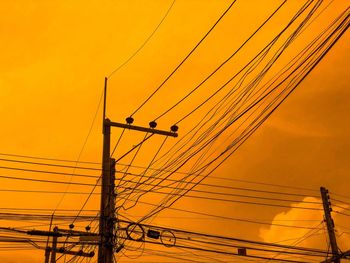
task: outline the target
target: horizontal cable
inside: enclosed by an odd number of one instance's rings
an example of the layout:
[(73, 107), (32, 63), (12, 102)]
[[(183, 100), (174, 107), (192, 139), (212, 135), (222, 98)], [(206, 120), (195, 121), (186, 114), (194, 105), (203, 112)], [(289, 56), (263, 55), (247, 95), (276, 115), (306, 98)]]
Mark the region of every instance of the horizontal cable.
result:
[[(221, 188), (225, 189), (238, 190), (263, 193), (292, 196), (305, 197), (317, 197), (315, 196), (311, 196), (307, 195), (299, 194), (284, 192), (271, 191), (255, 189), (251, 188), (235, 187), (223, 185), (219, 185), (202, 183), (201, 182), (200, 186), (204, 186)], [(153, 178), (155, 180), (159, 180), (172, 182), (177, 183), (196, 184), (195, 182), (188, 182), (183, 180), (179, 180), (167, 178)], [(176, 189), (176, 187), (172, 187), (169, 185), (173, 185), (174, 184), (170, 184), (165, 186), (154, 184), (143, 182), (141, 182), (142, 185), (155, 186), (161, 188), (169, 188)], [(124, 182), (137, 184), (137, 182), (130, 180), (123, 180)], [(146, 178), (150, 178), (152, 177), (144, 176), (142, 176)]]
[[(64, 168), (81, 169), (99, 171), (103, 170), (99, 168), (94, 168), (78, 166), (62, 165), (46, 163), (38, 162), (30, 162), (18, 160), (6, 159), (0, 158), (0, 161), (12, 162), (29, 164), (47, 166), (60, 167)], [(302, 190), (317, 191), (313, 189), (305, 188), (294, 187), (285, 185), (273, 184), (266, 183), (254, 181), (250, 181), (237, 179), (227, 178), (215, 176), (213, 179), (219, 179), (236, 182), (240, 182), (253, 184), (257, 184), (276, 187), (287, 188)], [(169, 171), (160, 169), (156, 169), (149, 167), (148, 170), (160, 171), (165, 172), (170, 172), (178, 174), (183, 174), (188, 175), (191, 173), (179, 172)], [(146, 169), (146, 167), (117, 163), (117, 165), (128, 166), (138, 168)], [(94, 176), (83, 174), (74, 174), (74, 175), (86, 177), (96, 178), (99, 176)], [(53, 172), (47, 171), (48, 173), (61, 174), (69, 175), (73, 175), (73, 173), (69, 173)], [(300, 194), (290, 194), (290, 195), (310, 197), (316, 197), (314, 196)], [(23, 170), (37, 172), (47, 172), (45, 171), (26, 169), (23, 168)], [(19, 169), (21, 168), (4, 167), (0, 167), (0, 168), (9, 169)], [(141, 176), (139, 174), (131, 173), (128, 172), (127, 175)], [(199, 174), (194, 174), (197, 176), (206, 176)], [(117, 170), (116, 173), (124, 173)], [(172, 181), (171, 179), (167, 179), (165, 180)], [(202, 185), (208, 185), (207, 183)], [(148, 178), (144, 175), (143, 177)], [(274, 192), (269, 192), (272, 193)]]
[[(297, 250), (301, 251), (319, 253), (324, 254), (328, 254), (328, 251), (315, 248), (300, 247), (292, 245), (276, 244), (277, 243), (258, 241), (250, 240), (232, 237), (223, 236), (221, 235), (217, 235), (191, 231), (166, 227), (147, 224), (139, 224), (140, 226), (152, 229), (164, 231), (168, 231), (176, 234), (180, 234), (187, 235), (186, 238), (189, 241), (199, 241), (197, 240), (188, 239), (188, 236), (195, 237), (209, 238), (216, 239), (220, 240), (220, 244), (224, 241), (228, 241), (232, 245), (234, 245), (230, 242), (238, 242), (249, 244), (260, 245), (270, 247), (276, 247), (280, 248)], [(119, 224), (120, 223), (128, 224), (128, 226), (136, 224), (139, 225), (135, 222), (133, 222), (122, 220), (118, 220)], [(317, 229), (323, 229), (322, 227), (320, 228), (314, 228)], [(321, 222), (319, 225), (323, 224)], [(132, 230), (135, 231), (135, 229)]]
[[(25, 208), (7, 207), (0, 207), (0, 210), (7, 210), (24, 211), (45, 211), (52, 212), (52, 208)], [(80, 210), (74, 209), (57, 209), (57, 211), (66, 212), (75, 212)], [(86, 209), (83, 211), (90, 212), (99, 212), (99, 210), (96, 210)]]
[[(24, 193), (31, 193), (48, 194), (76, 194), (80, 195), (91, 194), (88, 192), (82, 192), (66, 191), (68, 192), (62, 191), (57, 191), (39, 190), (33, 190), (15, 189), (0, 189), (0, 192), (7, 192)], [(94, 195), (99, 195), (102, 193), (91, 193)]]
[[(183, 209), (171, 207), (163, 207), (170, 210), (188, 213), (192, 214), (205, 216), (222, 219), (227, 220), (249, 223), (272, 226), (285, 227), (291, 228), (308, 229), (314, 229), (316, 228), (300, 226), (290, 225), (279, 224), (262, 222), (254, 220), (247, 219), (241, 218), (237, 218), (225, 216), (216, 215), (207, 213), (190, 210)], [(138, 202), (147, 205), (159, 207), (159, 205), (157, 205), (150, 203), (142, 201)]]
[[(176, 244), (173, 246), (181, 248), (194, 250), (206, 252), (210, 252), (220, 254), (236, 256), (243, 257), (233, 252), (218, 250), (210, 249), (195, 247), (184, 246)], [(263, 259), (276, 261), (283, 262), (302, 263), (308, 263), (304, 261), (298, 261), (283, 259), (278, 259), (265, 257), (261, 256), (253, 255), (245, 255), (244, 257), (259, 259)], [(145, 240), (142, 242), (153, 244), (159, 244), (159, 243), (147, 240)], [(119, 238), (128, 240), (127, 238), (123, 237), (119, 237)]]
[(0, 161), (12, 162), (28, 164), (39, 165), (47, 166), (58, 167), (69, 168), (78, 169), (93, 170), (97, 171), (101, 171), (101, 169), (97, 168), (84, 167), (80, 166), (64, 165), (59, 164), (55, 164), (39, 162), (34, 162), (18, 160), (8, 159), (0, 158)]
[(0, 155), (5, 156), (17, 157), (24, 158), (33, 159), (44, 160), (53, 161), (62, 162), (77, 163), (94, 164), (99, 165), (102, 163), (95, 162), (83, 161), (79, 161), (63, 159), (52, 158), (42, 157), (34, 156), (22, 155), (14, 154), (4, 153), (0, 153)]
[[(256, 181), (243, 180), (216, 176), (210, 178), (236, 182), (240, 182), (244, 183), (257, 184), (276, 187), (295, 189), (297, 190), (318, 191), (318, 190), (307, 188), (276, 184), (260, 182)], [(64, 165), (39, 162), (31, 162), (19, 160), (8, 159), (0, 158), (0, 161), (13, 162), (29, 164), (38, 165), (58, 167), (66, 168), (81, 169), (98, 171), (102, 171), (102, 169), (98, 168), (85, 167), (79, 166)], [(117, 165), (121, 165), (126, 167), (131, 166), (129, 167), (135, 168), (146, 169), (155, 171), (170, 172), (177, 174), (189, 175), (190, 173), (176, 171), (176, 172), (163, 169), (156, 169), (156, 168), (125, 164), (121, 163), (117, 163)], [(54, 159), (20, 155), (8, 154), (0, 154), (1, 155), (11, 156), (47, 160), (63, 161), (70, 162), (74, 162), (76, 161), (70, 160)], [(101, 165), (101, 163), (85, 162), (77, 162), (80, 163), (91, 163)], [(131, 173), (126, 174), (132, 175), (139, 176), (139, 174)], [(206, 176), (199, 174), (194, 174), (197, 176)], [(116, 173), (124, 173), (117, 170)], [(309, 196), (308, 194), (304, 196)]]
[[(293, 189), (296, 190), (303, 190), (307, 191), (318, 192), (318, 190), (309, 188), (298, 187), (285, 185), (268, 183), (256, 181), (245, 180), (229, 178), (217, 176), (216, 175), (214, 176), (208, 177), (208, 178), (228, 181), (245, 183), (252, 184), (256, 184), (260, 185), (276, 187)], [(121, 163), (117, 163), (117, 165), (121, 165), (122, 166), (149, 170), (156, 171), (166, 172), (175, 174), (192, 175), (196, 176), (197, 177), (206, 177), (206, 175), (202, 174), (193, 173), (185, 172), (175, 171), (164, 169), (160, 169), (149, 167), (140, 166), (134, 165), (130, 165)], [(131, 173), (126, 173), (129, 175), (139, 176), (139, 174)], [(119, 173), (123, 173), (124, 172), (119, 172), (118, 170), (115, 172)], [(311, 196), (309, 195), (303, 195), (306, 196)], [(146, 177), (148, 176), (144, 176), (142, 177)]]
[(95, 184), (84, 183), (68, 182), (61, 181), (49, 180), (40, 179), (30, 178), (14, 177), (10, 176), (0, 175), (0, 179), (1, 178), (12, 180), (19, 180), (26, 181), (37, 182), (46, 183), (63, 184), (75, 185), (88, 186), (94, 186)]
[(347, 214), (339, 211), (333, 210), (333, 212), (338, 214), (350, 217), (350, 214)]
[[(186, 194), (185, 195), (174, 193), (162, 192), (154, 190), (153, 190), (148, 193), (164, 194), (165, 195), (171, 194), (177, 196), (182, 196), (185, 198), (193, 198), (209, 200), (227, 202), (237, 203), (246, 204), (259, 205), (276, 207), (293, 208), (297, 209), (314, 210), (322, 211), (323, 209), (320, 208), (304, 207), (281, 205), (266, 203), (260, 203), (244, 201), (220, 198), (208, 197), (202, 196), (198, 196)], [(275, 201), (293, 202), (293, 200), (278, 199), (253, 196), (241, 195), (233, 195), (233, 196), (249, 198), (261, 199)], [(316, 202), (313, 204), (322, 204)], [(146, 190), (144, 190), (144, 192), (149, 192)], [(190, 191), (195, 191), (195, 189), (194, 189)], [(205, 192), (207, 191), (203, 191), (201, 192)], [(304, 202), (299, 202), (302, 203)]]
[(22, 168), (12, 167), (4, 166), (0, 166), (0, 169), (14, 170), (18, 171), (33, 172), (44, 173), (49, 174), (66, 175), (70, 176), (73, 175), (77, 177), (93, 178), (95, 179), (99, 177), (100, 176), (89, 175), (85, 174), (69, 173), (53, 171), (42, 170), (30, 169)]

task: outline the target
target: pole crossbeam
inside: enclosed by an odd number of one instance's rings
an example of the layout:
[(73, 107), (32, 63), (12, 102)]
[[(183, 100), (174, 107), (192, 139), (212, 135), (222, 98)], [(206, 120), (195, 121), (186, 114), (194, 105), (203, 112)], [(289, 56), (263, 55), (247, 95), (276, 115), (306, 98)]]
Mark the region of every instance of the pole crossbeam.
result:
[(149, 128), (138, 126), (127, 124), (112, 122), (107, 119), (104, 121), (107, 122), (108, 125), (115, 127), (133, 130), (139, 131), (156, 134), (168, 136), (173, 137), (177, 137), (178, 135), (177, 133), (170, 131), (165, 131), (152, 128)]
[(86, 257), (92, 257), (96, 254), (93, 251), (89, 252), (84, 252), (83, 250), (75, 251), (68, 250), (64, 247), (57, 248), (58, 240), (59, 237), (68, 236), (66, 237), (73, 236), (85, 237), (84, 236), (90, 237), (94, 237), (97, 235), (94, 233), (79, 231), (61, 229), (56, 226), (52, 231), (32, 230), (26, 231), (11, 229), (9, 229), (18, 232), (20, 231), (29, 235), (39, 236), (43, 236), (52, 237), (52, 247), (48, 246), (48, 241), (45, 250), (45, 258), (44, 263), (53, 263), (57, 262), (56, 258), (56, 254), (58, 253)]

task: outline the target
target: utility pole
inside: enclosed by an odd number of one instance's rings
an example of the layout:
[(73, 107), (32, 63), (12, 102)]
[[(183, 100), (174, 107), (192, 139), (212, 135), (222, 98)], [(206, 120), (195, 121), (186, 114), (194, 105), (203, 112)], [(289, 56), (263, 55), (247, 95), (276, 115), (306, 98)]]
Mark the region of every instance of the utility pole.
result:
[(115, 211), (115, 203), (116, 196), (114, 187), (115, 175), (115, 167), (116, 161), (110, 157), (110, 143), (111, 127), (116, 127), (140, 131), (154, 134), (158, 134), (166, 136), (177, 137), (177, 132), (178, 128), (175, 124), (171, 127), (171, 131), (163, 131), (155, 129), (157, 125), (155, 121), (150, 122), (150, 128), (141, 127), (132, 125), (133, 121), (133, 117), (128, 117), (126, 120), (127, 124), (112, 122), (106, 117), (107, 84), (107, 78), (105, 78), (104, 87), (103, 123), (103, 137), (102, 176), (100, 208), (99, 231), (99, 238), (98, 263), (113, 263), (113, 254), (115, 247), (116, 218)]
[[(50, 258), (51, 248), (49, 246), (49, 241), (50, 237), (48, 235), (47, 239), (45, 251), (45, 259), (44, 263), (49, 263), (49, 256)], [(55, 214), (52, 214), (50, 222), (49, 231), (51, 231), (52, 223), (54, 215)]]
[(327, 226), (328, 234), (332, 252), (332, 256), (331, 261), (326, 261), (329, 262), (340, 263), (340, 257), (335, 235), (334, 226), (334, 222), (331, 216), (331, 212), (332, 210), (330, 201), (330, 197), (328, 193), (328, 190), (324, 187), (320, 187), (320, 189), (322, 200), (324, 211), (325, 221)]
[(111, 171), (110, 148), (110, 134), (111, 126), (109, 125), (107, 120), (104, 120), (103, 131), (103, 147), (102, 170), (101, 200), (100, 205), (100, 215), (99, 226), (100, 242), (98, 256), (98, 263), (105, 263), (112, 262), (113, 258), (113, 236), (114, 226), (112, 222), (112, 230), (110, 224), (110, 223), (113, 218), (114, 211), (110, 211), (110, 206), (109, 202), (113, 196), (114, 191), (110, 193), (111, 187)]
[(48, 263), (49, 263), (49, 260), (51, 249), (49, 246), (46, 246), (45, 251), (45, 261), (43, 262)]
[[(51, 259), (51, 263), (56, 263), (56, 258), (57, 242), (58, 237), (57, 235), (53, 235), (52, 248)], [(54, 227), (53, 231), (55, 232), (53, 233), (58, 233), (58, 227), (56, 227), (58, 226)]]

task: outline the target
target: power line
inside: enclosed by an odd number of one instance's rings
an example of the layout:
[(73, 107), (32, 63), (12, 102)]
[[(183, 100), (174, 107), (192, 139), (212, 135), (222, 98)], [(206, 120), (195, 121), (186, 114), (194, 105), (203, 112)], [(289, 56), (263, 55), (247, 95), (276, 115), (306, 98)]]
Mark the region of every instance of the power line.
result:
[[(291, 206), (285, 205), (274, 204), (268, 203), (261, 203), (247, 201), (218, 198), (203, 196), (188, 195), (188, 194), (183, 195), (177, 194), (172, 194), (175, 195), (180, 196), (185, 198), (189, 198), (202, 199), (215, 201), (226, 202), (236, 203), (257, 205), (268, 206), (286, 208), (293, 208), (298, 209), (309, 210), (322, 211), (322, 209), (320, 208), (307, 207), (297, 206), (289, 205)], [(273, 198), (268, 198), (253, 196), (240, 195), (236, 195), (234, 196), (249, 198), (262, 199), (266, 200), (277, 201), (292, 202), (292, 200), (288, 200)], [(153, 190), (153, 191), (149, 193), (164, 194), (168, 196), (169, 192), (162, 192)], [(315, 203), (318, 204), (322, 204), (320, 203)], [(147, 192), (146, 190), (143, 192)], [(299, 202), (302, 203), (304, 202)]]
[(5, 169), (12, 170), (29, 172), (33, 172), (49, 174), (65, 175), (81, 177), (97, 179), (100, 177), (98, 176), (83, 174), (68, 173), (55, 171), (39, 170), (35, 169), (31, 169), (12, 167), (4, 166), (0, 166), (0, 169)]
[(0, 153), (0, 155), (4, 156), (17, 157), (32, 159), (44, 160), (51, 161), (61, 162), (76, 163), (92, 164), (96, 165), (100, 165), (101, 164), (97, 162), (83, 161), (76, 161), (72, 160), (64, 159), (53, 158), (43, 157), (28, 155), (10, 154), (11, 153)]
[[(52, 208), (24, 208), (6, 207), (0, 207), (0, 210), (6, 210), (23, 211), (52, 211)], [(79, 210), (74, 209), (59, 209), (56, 211), (69, 212), (75, 212)], [(89, 209), (84, 211), (88, 212), (97, 212), (100, 210), (96, 210)]]
[(19, 160), (8, 159), (0, 158), (0, 161), (12, 162), (19, 163), (29, 164), (38, 165), (49, 166), (56, 167), (71, 168), (89, 170), (101, 171), (101, 169), (97, 168), (84, 167), (78, 166), (64, 165), (58, 164), (54, 164), (38, 162), (34, 162)]
[(108, 75), (108, 79), (112, 77), (112, 75), (113, 75), (123, 67), (134, 57), (139, 53), (139, 51), (143, 49), (143, 48), (149, 41), (157, 31), (170, 12), (175, 3), (176, 0), (173, 0), (171, 4), (167, 10), (165, 14), (158, 24), (154, 29), (152, 32), (138, 48), (122, 63)]
[[(276, 187), (293, 189), (296, 190), (303, 190), (307, 191), (318, 192), (319, 191), (311, 188), (300, 187), (270, 183), (263, 182), (259, 181), (255, 181), (239, 179), (229, 178), (217, 176), (216, 175), (208, 178), (215, 179), (217, 179), (226, 181), (237, 182), (252, 184), (256, 184), (260, 185)], [(130, 167), (144, 169), (152, 170), (154, 171), (171, 172), (175, 174), (191, 175), (191, 174), (195, 175), (199, 177), (204, 177), (207, 175), (201, 174), (196, 174), (188, 172), (174, 171), (169, 170), (165, 169), (155, 168), (151, 167), (147, 168), (148, 167), (134, 165), (130, 165)], [(127, 173), (130, 175), (138, 176), (140, 174), (131, 173)], [(127, 164), (117, 163), (117, 165), (128, 166)], [(116, 171), (117, 173), (121, 173), (122, 172)], [(166, 179), (169, 180), (171, 179)]]
[(155, 90), (152, 94), (147, 97), (141, 104), (130, 116), (132, 116), (136, 114), (163, 86), (175, 73), (184, 63), (193, 53), (207, 37), (213, 30), (222, 19), (228, 12), (232, 7), (235, 4), (236, 0), (234, 0), (222, 14), (219, 18), (209, 30), (201, 39), (195, 46), (187, 55), (177, 66), (167, 77)]
[[(228, 196), (251, 198), (259, 199), (276, 201), (289, 202), (305, 203), (310, 204), (323, 204), (320, 202), (310, 201), (306, 201), (294, 199), (270, 198), (270, 197), (247, 195), (228, 193), (220, 192), (216, 192), (204, 190), (193, 189), (189, 192), (196, 193), (202, 193), (215, 195)], [(236, 188), (232, 187), (232, 189), (238, 190), (249, 191), (264, 193), (267, 193), (272, 194), (268, 192), (270, 191), (259, 190), (244, 188)], [(163, 186), (155, 184), (146, 183), (145, 185), (150, 186), (155, 186), (159, 188), (163, 188), (175, 190), (178, 190), (178, 188), (174, 187), (167, 186)], [(151, 193), (164, 193), (168, 194), (168, 192), (160, 192), (159, 189), (151, 190), (151, 191), (140, 189), (135, 188), (135, 191)], [(122, 186), (118, 188), (126, 189), (123, 191), (127, 192), (130, 188), (134, 188), (132, 187)], [(273, 192), (274, 194), (287, 195), (289, 195), (284, 193)], [(214, 187), (220, 188), (220, 186), (218, 185)], [(119, 192), (119, 194), (123, 194), (123, 192)]]
[[(297, 197), (310, 197), (318, 198), (320, 197), (314, 195), (296, 194), (298, 193), (284, 192), (274, 191), (264, 190), (252, 188), (242, 187), (238, 187), (223, 185), (215, 184), (201, 183), (200, 186), (219, 188), (224, 189), (245, 191), (263, 193), (281, 195)], [(176, 183), (187, 183), (191, 185), (197, 183), (193, 182), (185, 182), (187, 181), (181, 179), (159, 178), (154, 178), (150, 176), (144, 176), (142, 177), (148, 178), (152, 178), (155, 180), (165, 181), (174, 182), (167, 185), (163, 185), (146, 182), (146, 181), (139, 183), (139, 185), (148, 186), (155, 186), (159, 188), (163, 188), (176, 189), (178, 188), (170, 186)], [(122, 182), (138, 184), (132, 180), (128, 180), (124, 179)], [(198, 191), (200, 190), (196, 190), (194, 192)]]
[[(151, 166), (166, 142), (168, 138), (167, 136), (166, 136), (163, 141), (158, 148), (158, 149), (154, 155), (152, 159), (149, 163), (148, 167), (152, 167)], [(132, 189), (131, 193), (127, 194), (130, 196), (136, 189), (138, 185), (141, 181), (143, 177), (146, 173), (148, 169), (145, 169), (139, 177), (138, 181)], [(119, 185), (123, 178), (125, 178), (126, 174), (124, 174), (118, 185)], [(127, 200), (128, 199), (125, 199), (123, 205), (122, 203), (122, 207)], [(132, 162), (129, 163), (132, 164)]]
[[(244, 239), (233, 237), (203, 233), (180, 229), (170, 228), (168, 227), (158, 226), (147, 224), (139, 224), (135, 222), (131, 222), (124, 220), (118, 220), (119, 222), (129, 225), (124, 230), (128, 230), (129, 227), (133, 226), (137, 227), (138, 226), (145, 232), (144, 228), (155, 229), (153, 230), (169, 231), (173, 233), (176, 239), (181, 239), (181, 238), (189, 240), (188, 237), (194, 238), (196, 237), (207, 238), (211, 238), (221, 240), (221, 242), (227, 241), (230, 242), (239, 242), (249, 244), (260, 245), (264, 246), (281, 248), (297, 250), (307, 252), (321, 253), (324, 254), (328, 252), (320, 249), (300, 247), (288, 245), (272, 243), (270, 242), (256, 241)], [(314, 229), (323, 229), (317, 227), (322, 224), (322, 222)], [(137, 232), (134, 227), (131, 231)], [(181, 234), (187, 236), (182, 237)], [(192, 240), (197, 241), (199, 240), (189, 239)]]
[[(30, 193), (47, 194), (62, 194), (66, 192), (62, 191), (57, 191), (39, 190), (33, 190), (15, 189), (0, 189), (0, 192), (6, 192), (23, 193)], [(69, 191), (65, 193), (69, 194), (82, 195), (90, 194), (90, 192), (83, 192), (73, 191)], [(95, 195), (99, 195), (101, 193), (92, 193)]]
[(239, 48), (234, 51), (232, 55), (231, 55), (223, 62), (211, 73), (193, 89), (185, 96), (164, 112), (157, 117), (156, 116), (155, 121), (162, 117), (172, 110), (180, 104), (185, 100), (199, 88), (208, 80), (221, 68), (237, 54), (245, 45), (247, 43), (254, 37), (256, 33), (260, 31), (263, 26), (273, 17), (286, 2), (286, 0), (284, 0), (278, 7), (258, 28), (239, 46)]
[[(315, 228), (301, 226), (289, 225), (279, 224), (273, 223), (269, 223), (253, 220), (243, 218), (239, 218), (224, 216), (217, 215), (196, 211), (183, 209), (179, 208), (169, 207), (160, 206), (166, 208), (170, 210), (188, 213), (198, 215), (211, 217), (221, 219), (235, 221), (241, 222), (248, 223), (263, 225), (283, 227), (292, 228), (309, 229), (313, 229)], [(139, 203), (156, 207), (160, 205), (153, 204), (148, 202), (140, 201), (139, 202)], [(122, 197), (119, 198), (123, 199)]]
[[(49, 220), (53, 218), (52, 214), (34, 214), (14, 213), (8, 213), (0, 212), (0, 218), (8, 220), (8, 219), (27, 220), (39, 220), (37, 219), (44, 220)], [(65, 220), (69, 221), (76, 216), (72, 215), (54, 215), (54, 219), (57, 220)], [(86, 219), (91, 220), (91, 219), (95, 220), (97, 216), (89, 215), (81, 215), (80, 214), (79, 219)], [(0, 227), (0, 230), (4, 230), (8, 229), (10, 230), (13, 228), (8, 228)]]
[[(210, 178), (216, 179), (235, 182), (240, 182), (245, 183), (262, 185), (275, 187), (295, 189), (296, 190), (301, 190), (317, 192), (319, 191), (314, 189), (309, 188), (299, 187), (285, 185), (261, 182), (257, 181), (245, 180), (240, 179), (228, 178), (217, 176)], [(63, 165), (52, 164), (48, 163), (28, 162), (19, 160), (7, 159), (0, 159), (0, 161), (15, 162), (29, 164), (48, 166), (60, 167), (65, 168), (72, 168), (83, 169), (88, 170), (101, 171), (101, 168), (95, 168), (87, 167)], [(177, 171), (172, 171), (164, 169), (134, 165), (125, 164), (121, 163), (116, 164), (128, 167), (144, 169), (155, 171), (172, 172), (176, 174), (181, 174), (188, 175), (192, 173)], [(0, 153), (0, 155), (13, 156), (18, 157), (31, 158), (47, 160), (63, 161), (68, 162), (76, 162), (72, 160), (62, 159), (56, 159), (41, 157), (26, 156), (22, 155), (12, 154), (8, 154)], [(133, 173), (128, 172), (127, 175), (139, 176), (139, 174)], [(203, 174), (194, 174), (197, 176), (202, 177), (206, 176)], [(124, 173), (124, 172), (116, 170), (116, 173)], [(91, 163), (93, 162), (77, 162), (80, 163)], [(174, 181), (169, 179), (165, 179), (168, 181)], [(99, 165), (102, 163), (93, 163)], [(67, 173), (68, 175), (72, 175), (72, 173)], [(305, 197), (311, 195), (304, 195)], [(145, 175), (142, 177), (146, 177)], [(34, 170), (37, 171), (39, 170)]]
[(12, 180), (19, 180), (26, 181), (37, 182), (46, 183), (61, 184), (65, 184), (65, 185), (69, 184), (85, 186), (94, 186), (94, 184), (86, 183), (67, 182), (63, 181), (47, 180), (42, 179), (28, 178), (26, 176), (26, 178), (10, 176), (0, 175), (0, 179), (1, 178)]
[[(232, 252), (213, 249), (204, 248), (200, 247), (191, 247), (184, 245), (180, 245), (176, 244), (173, 246), (180, 248), (188, 249), (206, 252), (210, 252), (218, 254), (228, 255), (235, 256), (241, 256), (237, 254)], [(284, 259), (272, 259), (267, 257), (254, 255), (245, 255), (244, 257), (259, 259), (267, 259), (282, 262), (302, 263), (308, 263), (304, 261), (299, 261)], [(156, 242), (148, 240), (143, 241), (143, 242), (153, 244), (159, 244)], [(125, 239), (127, 238), (121, 237), (118, 238)]]
[[(316, 58), (308, 63), (297, 78), (293, 77), (287, 88), (289, 88), (288, 92), (284, 91), (279, 94), (287, 93), (280, 100), (276, 102), (272, 101), (267, 109), (273, 105), (272, 102), (277, 104), (269, 111), (267, 115), (260, 120), (257, 124), (238, 140), (243, 141), (240, 145), (273, 113), (277, 108), (307, 76), (318, 64), (321, 60), (328, 52), (339, 39), (343, 34), (349, 26), (346, 21), (349, 17), (347, 15), (334, 30), (330, 34), (318, 47), (312, 54)], [(301, 24), (296, 31), (292, 35), (286, 43), (289, 44), (301, 29), (303, 25), (311, 16), (319, 6), (319, 4), (322, 2), (318, 1)], [(250, 109), (259, 102), (266, 98), (281, 84), (278, 85), (278, 86), (264, 95), (253, 103), (245, 110), (238, 116), (242, 116), (242, 114), (247, 112), (247, 109)], [(225, 153), (231, 148), (229, 146), (228, 148), (211, 161), (200, 169), (204, 169), (220, 158)], [(168, 199), (163, 201), (163, 203), (170, 203), (168, 206), (172, 204), (177, 201), (180, 197), (175, 198), (171, 201), (172, 196), (170, 194)], [(235, 149), (229, 154), (216, 166), (211, 170), (208, 174), (212, 173), (215, 169), (233, 153), (237, 148), (233, 148)], [(150, 212), (148, 216), (154, 215), (156, 213), (161, 211), (165, 207), (163, 207)], [(325, 49), (316, 57), (315, 52), (322, 50), (323, 47)], [(288, 78), (289, 77), (296, 72), (296, 68), (289, 74)], [(190, 191), (194, 186), (184, 191), (186, 192)], [(233, 123), (231, 120), (229, 124), (223, 130)], [(305, 64), (308, 60), (304, 60), (304, 61), (301, 65)], [(207, 144), (202, 146), (202, 150), (207, 145)], [(180, 167), (187, 161), (185, 160)], [(310, 54), (307, 59), (311, 58)], [(220, 135), (220, 133), (217, 134), (216, 137)], [(187, 160), (191, 159), (187, 156)], [(277, 55), (280, 56), (281, 52)], [(233, 143), (231, 147), (235, 145)], [(201, 179), (197, 184), (201, 182)], [(327, 42), (328, 46), (325, 45)]]

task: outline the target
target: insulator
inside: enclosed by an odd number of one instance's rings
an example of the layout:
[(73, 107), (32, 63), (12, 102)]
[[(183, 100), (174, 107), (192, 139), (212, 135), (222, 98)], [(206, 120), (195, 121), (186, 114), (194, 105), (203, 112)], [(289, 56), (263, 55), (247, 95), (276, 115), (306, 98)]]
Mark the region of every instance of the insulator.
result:
[(149, 229), (147, 232), (147, 237), (154, 239), (159, 239), (160, 235), (160, 232), (158, 231)]
[(149, 122), (150, 129), (151, 128), (156, 128), (157, 124), (155, 121), (153, 121)]
[(237, 253), (238, 255), (245, 256), (247, 255), (246, 248), (238, 248), (237, 251), (238, 249)]
[(124, 245), (122, 244), (116, 248), (115, 252), (117, 253), (121, 251), (124, 247)]
[(170, 126), (172, 127), (170, 128), (172, 132), (177, 132), (178, 130), (178, 126), (176, 125), (172, 125), (174, 126)]
[(75, 228), (74, 227), (74, 224), (70, 224), (69, 227), (71, 229)]
[(126, 120), (127, 124), (131, 124), (135, 121), (134, 120), (131, 116), (129, 117), (127, 117)]

